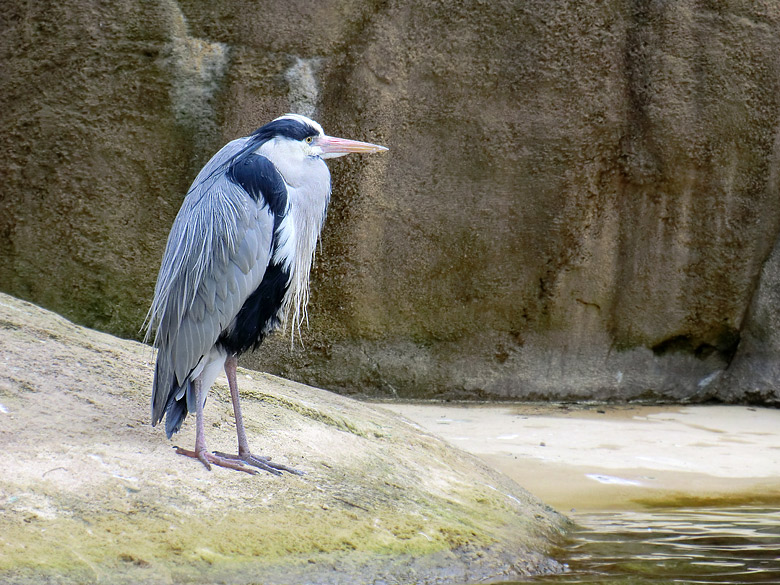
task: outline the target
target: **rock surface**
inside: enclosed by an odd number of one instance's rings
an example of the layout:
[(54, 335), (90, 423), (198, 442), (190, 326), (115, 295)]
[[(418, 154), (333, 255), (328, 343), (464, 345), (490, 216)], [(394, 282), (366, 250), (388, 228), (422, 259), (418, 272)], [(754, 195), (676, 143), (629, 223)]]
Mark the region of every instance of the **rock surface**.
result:
[[(25, 302), (0, 294), (0, 449), (3, 454), (3, 472), (0, 476), (0, 580), (4, 583), (257, 583), (461, 583), (556, 571), (561, 567), (547, 556), (567, 521), (500, 474), (393, 413), (317, 389), (254, 372), (240, 371), (244, 413), (252, 446), (306, 472), (305, 477), (252, 475), (221, 469), (210, 472), (196, 461), (175, 454), (161, 429), (148, 426), (148, 396), (152, 375), (150, 347), (80, 327)], [(207, 432), (211, 449), (234, 450), (235, 434), (224, 377), (207, 404)], [(175, 442), (190, 447), (194, 440), (191, 420)]]
[(125, 336), (135, 336), (149, 301), (166, 234), (189, 181), (219, 145), (290, 109), (315, 114), (329, 133), (387, 144), (388, 156), (334, 161), (334, 195), (316, 273), (306, 351), (292, 351), (281, 337), (245, 363), (329, 388), (382, 395), (510, 398), (743, 400), (778, 401), (778, 348), (759, 334), (762, 324), (744, 320), (779, 273), (777, 263), (765, 264), (779, 234), (780, 8), (775, 2), (526, 2), (374, 1), (274, 2), (163, 0), (115, 5), (81, 0), (65, 0), (54, 7), (11, 1), (0, 20), (4, 91), (0, 96), (3, 193), (0, 203), (0, 285), (6, 291), (57, 310), (75, 321)]

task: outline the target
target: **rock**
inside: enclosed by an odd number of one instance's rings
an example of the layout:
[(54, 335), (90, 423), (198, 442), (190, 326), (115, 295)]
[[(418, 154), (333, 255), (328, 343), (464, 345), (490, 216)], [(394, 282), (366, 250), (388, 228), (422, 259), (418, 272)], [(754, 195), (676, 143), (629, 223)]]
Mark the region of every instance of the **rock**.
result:
[[(715, 8), (694, 2), (581, 4), (494, 2), (487, 11), (476, 3), (420, 2), (394, 3), (370, 22), (365, 43), (337, 74), (339, 83), (324, 79), (324, 98), (339, 96), (337, 127), (377, 129), (391, 148), (388, 156), (365, 164), (349, 160), (348, 181), (337, 181), (315, 292), (310, 339), (305, 353), (259, 354), (247, 363), (344, 391), (451, 398), (741, 400), (758, 395), (738, 377), (729, 388), (715, 382), (739, 349), (746, 314), (764, 261), (779, 237), (778, 167), (780, 11), (765, 4), (737, 2)], [(766, 346), (765, 358), (777, 361), (777, 349)]]
[(717, 381), (715, 394), (732, 401), (747, 401), (764, 404), (780, 404), (780, 332), (780, 239), (765, 263), (744, 324), (739, 348), (730, 366)]
[[(449, 3), (438, 0), (247, 3), (160, 0), (99, 7), (79, 0), (64, 0), (51, 10), (35, 3), (11, 2), (3, 21), (4, 90), (1, 98), (4, 196), (0, 203), (0, 282), (3, 290), (56, 310), (77, 322), (128, 337), (135, 336), (148, 306), (167, 231), (194, 173), (221, 145), (290, 109), (311, 113), (333, 134), (387, 144), (388, 155), (333, 161), (334, 194), (314, 279), (305, 353), (281, 337), (244, 364), (347, 393), (478, 398), (745, 400), (765, 396), (748, 377), (722, 376), (749, 336), (745, 319), (779, 230), (777, 138), (780, 125), (780, 8), (768, 2), (552, 3), (542, 0)], [(773, 346), (749, 350), (769, 373), (780, 354)]]
[(137, 335), (146, 297), (140, 292), (154, 286), (156, 268), (171, 222), (192, 179), (202, 163), (199, 152), (217, 148), (215, 114), (212, 100), (226, 65), (226, 47), (189, 36), (182, 15), (175, 2), (127, 3), (120, 9), (111, 4), (91, 4), (67, 0), (54, 6), (9, 3), (3, 19), (4, 90), (0, 98), (3, 119), (0, 144), (9, 153), (2, 164), (4, 195), (0, 201), (0, 276), (2, 289), (59, 311), (82, 323), (128, 337)]
[[(3, 453), (3, 472), (0, 476), (0, 549), (0, 581), (11, 585), (33, 583), (154, 583), (215, 582), (280, 584), (295, 583), (460, 583), (558, 571), (562, 568), (548, 556), (568, 521), (502, 475), (389, 411), (268, 375), (241, 369), (239, 377), (249, 438), (254, 447), (306, 472), (305, 477), (245, 474), (218, 468), (209, 472), (198, 462), (175, 454), (161, 429), (148, 426), (153, 351), (147, 346), (80, 327), (54, 314), (9, 296), (0, 295), (0, 447)], [(224, 377), (211, 395), (205, 413), (210, 448), (234, 451), (235, 433)], [(191, 447), (194, 439), (191, 419), (174, 442)]]

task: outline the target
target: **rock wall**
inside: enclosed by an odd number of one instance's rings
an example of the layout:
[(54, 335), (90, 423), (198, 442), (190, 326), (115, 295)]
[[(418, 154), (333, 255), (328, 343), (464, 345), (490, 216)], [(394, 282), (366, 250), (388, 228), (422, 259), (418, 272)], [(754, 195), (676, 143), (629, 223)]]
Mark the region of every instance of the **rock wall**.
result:
[(73, 0), (55, 4), (10, 2), (3, 9), (1, 34), (3, 88), (0, 97), (0, 149), (5, 153), (0, 168), (0, 282), (3, 290), (50, 307), (80, 322), (126, 336), (137, 335), (154, 281), (161, 251), (182, 197), (208, 150), (214, 150), (217, 125), (213, 101), (225, 71), (227, 47), (189, 37), (183, 17), (175, 2), (95, 2)]
[(386, 156), (339, 159), (331, 164), (335, 190), (314, 279), (305, 349), (280, 335), (244, 363), (340, 391), (390, 395), (498, 398), (733, 400), (779, 400), (776, 370), (753, 365), (777, 362), (779, 350), (759, 332), (774, 307), (769, 289), (779, 269), (767, 261), (780, 229), (778, 134), (780, 67), (780, 8), (769, 2), (468, 2), (211, 2), (126, 3), (122, 8), (73, 0), (50, 12), (19, 4), (3, 19), (4, 76), (11, 81), (3, 95), (0, 140), (5, 148), (0, 227), (0, 285), (6, 291), (46, 305), (84, 323), (125, 335), (135, 335), (148, 303), (167, 230), (193, 173), (219, 145), (288, 110), (313, 114), (331, 134), (377, 142), (392, 148)]

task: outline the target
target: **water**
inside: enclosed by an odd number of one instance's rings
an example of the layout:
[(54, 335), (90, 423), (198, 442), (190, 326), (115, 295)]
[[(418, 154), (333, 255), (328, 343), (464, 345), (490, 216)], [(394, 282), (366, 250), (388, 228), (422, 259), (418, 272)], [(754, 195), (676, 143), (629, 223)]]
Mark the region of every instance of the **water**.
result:
[[(432, 432), (478, 456), (547, 503), (565, 512), (573, 507), (592, 511), (568, 514), (581, 527), (571, 533), (568, 545), (553, 556), (570, 567), (566, 574), (528, 580), (522, 583), (557, 584), (663, 585), (668, 584), (780, 584), (780, 458), (777, 451), (780, 410), (738, 406), (712, 406), (500, 405), (485, 406), (396, 404), (387, 406)], [(637, 508), (648, 501), (655, 507)]]
[(673, 584), (745, 584), (768, 583), (780, 584), (780, 508), (746, 507), (704, 509), (696, 508), (601, 512), (571, 516), (580, 527), (571, 533), (569, 545), (556, 557), (568, 565), (568, 572), (563, 575), (536, 578), (522, 583), (559, 584), (627, 584), (650, 585)]

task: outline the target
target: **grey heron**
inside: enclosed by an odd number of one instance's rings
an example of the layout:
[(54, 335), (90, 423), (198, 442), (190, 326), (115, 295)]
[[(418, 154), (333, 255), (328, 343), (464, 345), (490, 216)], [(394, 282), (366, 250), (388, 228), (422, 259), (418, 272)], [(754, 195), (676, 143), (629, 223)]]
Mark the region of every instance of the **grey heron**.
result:
[[(236, 376), (237, 356), (251, 349), (256, 349), (268, 334), (281, 327), (288, 317), (299, 325), (308, 303), (310, 270), (331, 193), (331, 176), (324, 160), (352, 153), (371, 153), (388, 149), (374, 144), (327, 136), (318, 123), (302, 115), (288, 114), (275, 119), (249, 135), (229, 142), (203, 167), (192, 184), (172, 225), (146, 321), (146, 342), (154, 330), (154, 344), (158, 349), (152, 395), (152, 426), (165, 419), (165, 430), (169, 439), (180, 429), (188, 412), (196, 412), (196, 438), (194, 451), (177, 447), (177, 453), (199, 459), (209, 470), (214, 465), (254, 473), (259, 469), (278, 474), (298, 471), (251, 452), (243, 423)], [(238, 436), (238, 454), (229, 454), (207, 451), (203, 415), (207, 393), (223, 367), (227, 375)]]

